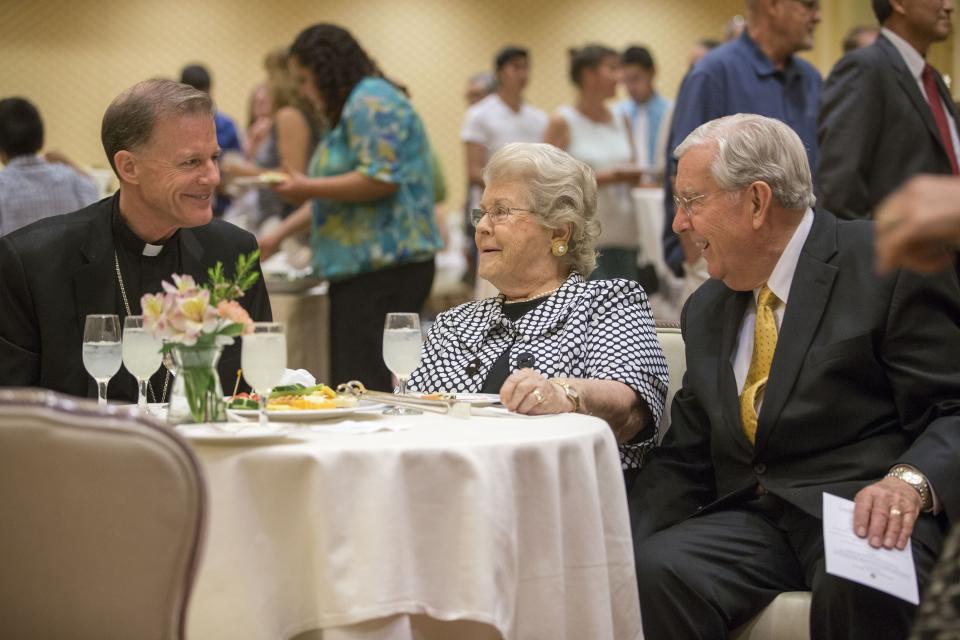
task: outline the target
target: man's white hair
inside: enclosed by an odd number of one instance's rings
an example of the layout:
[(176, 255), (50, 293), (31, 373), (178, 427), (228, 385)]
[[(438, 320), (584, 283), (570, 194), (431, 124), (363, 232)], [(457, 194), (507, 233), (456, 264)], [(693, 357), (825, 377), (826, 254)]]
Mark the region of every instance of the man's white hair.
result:
[(787, 210), (805, 210), (815, 204), (809, 162), (802, 142), (797, 134), (787, 125), (780, 121), (755, 114), (738, 114), (709, 121), (696, 129), (675, 149), (674, 156), (678, 161), (691, 149), (706, 145), (716, 145), (716, 153), (711, 166), (711, 174), (722, 190), (732, 192), (742, 189), (757, 181), (765, 182), (771, 188), (774, 202)]

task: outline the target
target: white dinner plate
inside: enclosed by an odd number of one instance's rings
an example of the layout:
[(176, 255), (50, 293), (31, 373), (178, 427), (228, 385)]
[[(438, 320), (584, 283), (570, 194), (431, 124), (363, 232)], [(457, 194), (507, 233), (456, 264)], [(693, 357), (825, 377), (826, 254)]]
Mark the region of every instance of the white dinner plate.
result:
[[(309, 422), (326, 420), (343, 417), (353, 414), (367, 412), (382, 408), (383, 404), (361, 400), (355, 407), (307, 410), (281, 410), (267, 411), (268, 420), (280, 422)], [(246, 418), (256, 418), (259, 414), (257, 410), (248, 409), (242, 410), (227, 410), (234, 415)]]
[(281, 425), (273, 425), (261, 426), (255, 423), (234, 423), (215, 423), (185, 424), (176, 426), (175, 430), (181, 435), (191, 441), (210, 444), (238, 444), (247, 445), (271, 443), (284, 440), (288, 433), (288, 427)]

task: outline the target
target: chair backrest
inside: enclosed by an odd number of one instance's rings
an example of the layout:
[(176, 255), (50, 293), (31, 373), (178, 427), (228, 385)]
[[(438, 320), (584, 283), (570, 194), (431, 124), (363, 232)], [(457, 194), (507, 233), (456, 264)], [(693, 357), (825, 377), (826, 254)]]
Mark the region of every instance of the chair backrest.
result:
[(0, 636), (12, 638), (116, 638), (163, 639), (183, 637), (187, 603), (198, 565), (203, 541), (206, 504), (205, 486), (198, 462), (186, 443), (170, 429), (121, 407), (99, 407), (88, 401), (39, 390), (0, 389)]
[(681, 386), (686, 366), (684, 341), (678, 324), (669, 322), (657, 321), (656, 331), (666, 359), (670, 378), (664, 413), (660, 423), (659, 436), (661, 440), (670, 426), (672, 400), (676, 392)]

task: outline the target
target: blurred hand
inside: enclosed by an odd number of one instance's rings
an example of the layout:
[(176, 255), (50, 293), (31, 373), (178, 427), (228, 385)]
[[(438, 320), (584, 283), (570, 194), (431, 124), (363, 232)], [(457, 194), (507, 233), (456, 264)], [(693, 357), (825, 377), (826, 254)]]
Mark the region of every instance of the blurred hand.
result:
[(569, 412), (573, 411), (573, 404), (560, 386), (549, 381), (546, 377), (532, 369), (527, 368), (514, 371), (506, 380), (500, 390), (500, 400), (510, 410), (518, 413), (532, 415), (542, 415)]
[(260, 251), (260, 258), (261, 262), (276, 254), (279, 249), (281, 239), (274, 234), (266, 234), (257, 238)]
[(909, 484), (899, 478), (888, 477), (864, 488), (855, 496), (854, 519), (854, 531), (860, 538), (867, 538), (870, 545), (875, 548), (904, 549), (910, 536), (921, 509), (922, 503), (919, 493)]
[(883, 272), (900, 267), (922, 272), (935, 272), (949, 266), (954, 258), (953, 250), (960, 244), (960, 178), (941, 176), (916, 176), (880, 204), (875, 213), (877, 264), (879, 270)]
[(310, 188), (311, 179), (301, 173), (284, 169), (284, 171), (290, 176), (286, 181), (269, 187), (285, 200), (294, 203), (301, 203), (311, 198), (312, 191)]

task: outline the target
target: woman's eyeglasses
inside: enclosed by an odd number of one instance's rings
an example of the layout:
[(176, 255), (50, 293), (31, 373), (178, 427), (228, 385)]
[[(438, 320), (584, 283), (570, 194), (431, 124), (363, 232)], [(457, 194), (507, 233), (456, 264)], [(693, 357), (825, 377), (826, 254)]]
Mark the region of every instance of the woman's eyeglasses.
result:
[(496, 205), (487, 210), (476, 208), (471, 210), (471, 220), (473, 225), (477, 226), (485, 215), (489, 217), (490, 222), (494, 225), (504, 221), (511, 213), (516, 211), (533, 213), (533, 210), (515, 207), (509, 207), (502, 205)]

